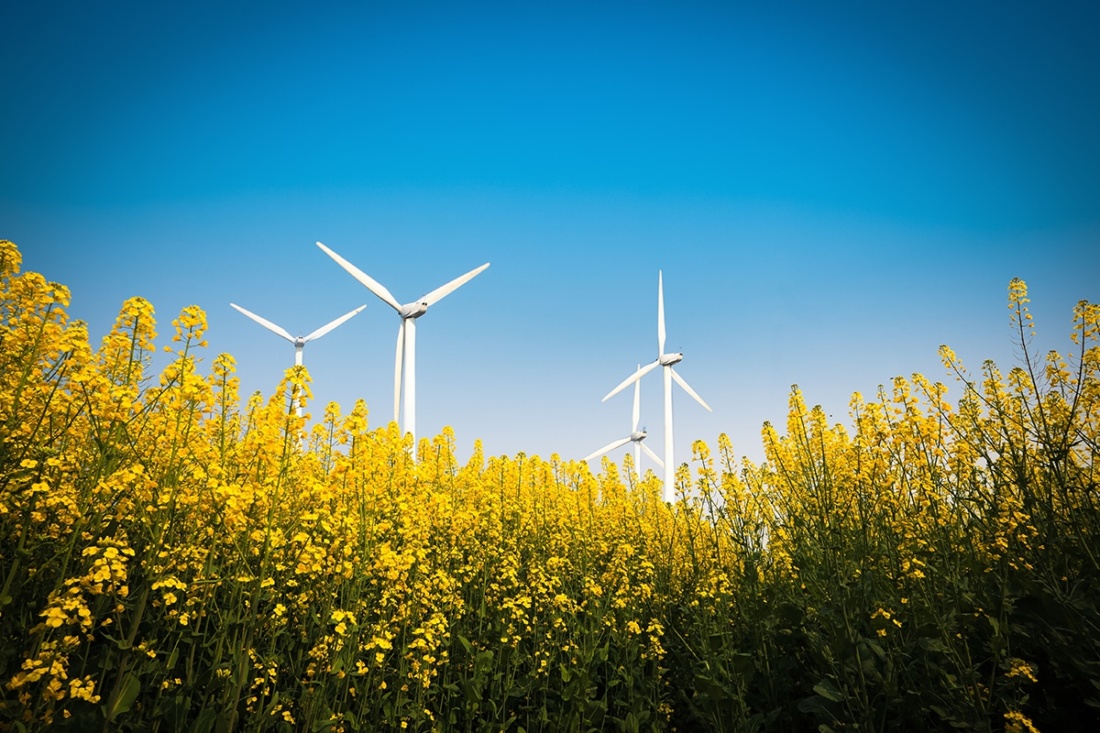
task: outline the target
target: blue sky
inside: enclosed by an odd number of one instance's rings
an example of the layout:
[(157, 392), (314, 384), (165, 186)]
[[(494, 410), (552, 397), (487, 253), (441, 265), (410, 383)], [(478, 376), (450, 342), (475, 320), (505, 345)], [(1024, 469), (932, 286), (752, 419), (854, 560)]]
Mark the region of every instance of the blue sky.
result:
[[(669, 348), (686, 353), (678, 372), (714, 407), (713, 415), (676, 393), (677, 458), (686, 460), (691, 439), (730, 434), (738, 452), (759, 459), (761, 422), (783, 423), (791, 383), (844, 422), (850, 395), (915, 371), (945, 379), (935, 349), (945, 341), (975, 369), (987, 358), (1014, 363), (1004, 298), (1010, 277), (1030, 284), (1042, 349), (1063, 346), (1077, 299), (1100, 300), (1100, 12), (1089, 2), (838, 3), (561, 2), (359, 3), (307, 9), (299, 3), (5, 3), (0, 9), (0, 172), (0, 234), (22, 248), (26, 266), (72, 287), (72, 312), (102, 336), (125, 298), (140, 294), (155, 303), (164, 334), (181, 307), (196, 302), (208, 311), (210, 352), (236, 355), (244, 393), (270, 390), (293, 359), (292, 347), (229, 308), (230, 300), (302, 334), (365, 302), (367, 311), (305, 349), (319, 402), (367, 399), (375, 425), (391, 419), (395, 314), (314, 247), (320, 239), (388, 287), (404, 303), (489, 260), (491, 268), (434, 308), (418, 322), (418, 428), (422, 436), (453, 424), (462, 454), (480, 437), (490, 453), (582, 456), (629, 431), (629, 392), (601, 404), (600, 397), (656, 352), (656, 272), (664, 271)], [(660, 451), (660, 379), (644, 381), (642, 420)]]

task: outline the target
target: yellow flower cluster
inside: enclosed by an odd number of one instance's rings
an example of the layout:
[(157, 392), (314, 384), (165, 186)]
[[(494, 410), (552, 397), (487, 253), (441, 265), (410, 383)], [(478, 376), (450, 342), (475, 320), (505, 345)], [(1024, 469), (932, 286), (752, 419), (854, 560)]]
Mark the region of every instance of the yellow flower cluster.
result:
[[(693, 445), (693, 467), (677, 466), (676, 503), (665, 503), (659, 479), (605, 462), (599, 475), (579, 461), (485, 455), (481, 443), (460, 463), (451, 429), (414, 443), (393, 424), (371, 428), (365, 403), (326, 406), (318, 422), (296, 413), (310, 398), (308, 372), (293, 367), (269, 397), (239, 398), (232, 357), (217, 355), (203, 374), (206, 316), (192, 305), (176, 318), (168, 363), (155, 380), (148, 372), (156, 349), (153, 307), (140, 297), (126, 301), (112, 330), (93, 353), (82, 324), (68, 322), (66, 289), (19, 269), (19, 252), (0, 242), (0, 561), (0, 631), (11, 641), (0, 717), (41, 729), (62, 716), (93, 715), (99, 727), (165, 728), (169, 719), (211, 729), (468, 729), (637, 728), (682, 725), (751, 727), (775, 709), (839, 715), (887, 720), (867, 707), (900, 688), (907, 659), (937, 670), (935, 700), (1003, 717), (1006, 730), (1034, 730), (1020, 685), (1039, 684), (1035, 666), (1008, 654), (1008, 600), (976, 601), (979, 583), (1001, 590), (1020, 573), (1035, 573), (1053, 542), (1096, 548), (1093, 460), (1100, 435), (1100, 311), (1085, 302), (1075, 312), (1075, 357), (1048, 356), (1043, 370), (1000, 373), (992, 364), (972, 378), (946, 346), (940, 356), (963, 384), (958, 404), (948, 403), (946, 387), (918, 375), (895, 379), (871, 400), (853, 396), (850, 425), (834, 424), (793, 387), (784, 431), (764, 425), (764, 463), (736, 460), (728, 437)], [(1015, 280), (1009, 294), (1016, 324), (1030, 332), (1026, 286)], [(979, 678), (964, 661), (985, 654), (974, 666), (1004, 672)], [(1058, 567), (1062, 585), (1085, 562)], [(745, 701), (754, 688), (774, 696), (760, 704)], [(801, 686), (781, 695), (784, 675)]]

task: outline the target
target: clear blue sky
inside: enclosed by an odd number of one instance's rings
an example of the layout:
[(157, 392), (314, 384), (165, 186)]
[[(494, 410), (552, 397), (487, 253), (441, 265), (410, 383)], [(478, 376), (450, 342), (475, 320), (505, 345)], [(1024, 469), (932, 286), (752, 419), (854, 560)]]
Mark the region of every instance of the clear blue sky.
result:
[[(0, 234), (22, 247), (26, 266), (72, 287), (72, 315), (85, 319), (98, 340), (126, 297), (140, 294), (155, 303), (164, 334), (181, 307), (196, 302), (209, 312), (211, 351), (236, 355), (244, 392), (269, 391), (293, 359), (293, 347), (230, 309), (230, 300), (302, 334), (365, 302), (368, 310), (305, 349), (319, 402), (367, 399), (375, 425), (390, 420), (396, 315), (314, 247), (320, 239), (383, 283), (404, 303), (488, 260), (492, 267), (418, 321), (418, 428), (423, 436), (453, 424), (462, 454), (480, 437), (490, 453), (582, 456), (629, 431), (629, 391), (601, 405), (600, 397), (656, 352), (656, 280), (664, 270), (669, 349), (686, 353), (678, 372), (715, 408), (712, 415), (677, 392), (677, 458), (686, 460), (691, 440), (729, 432), (739, 453), (759, 458), (761, 422), (783, 423), (791, 383), (844, 422), (849, 396), (913, 371), (944, 378), (935, 349), (944, 341), (976, 369), (985, 358), (1012, 363), (1005, 294), (1010, 277), (1024, 277), (1031, 287), (1043, 348), (1063, 345), (1076, 300), (1100, 301), (1100, 12), (1091, 2), (597, 2), (359, 3), (307, 9), (302, 3), (4, 3), (0, 8)], [(660, 378), (644, 380), (642, 420), (660, 452)]]

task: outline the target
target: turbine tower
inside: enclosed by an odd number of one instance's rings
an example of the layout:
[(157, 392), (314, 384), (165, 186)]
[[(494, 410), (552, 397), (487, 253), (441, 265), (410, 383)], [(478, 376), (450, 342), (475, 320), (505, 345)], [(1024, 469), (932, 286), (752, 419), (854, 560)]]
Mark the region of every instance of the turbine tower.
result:
[[(320, 338), (360, 312), (365, 309), (366, 304), (336, 319), (307, 335), (295, 337), (283, 328), (257, 315), (234, 303), (229, 303), (233, 308), (254, 321), (292, 343), (295, 347), (295, 365), (300, 367), (303, 363), (303, 357), (304, 347), (307, 342)], [(303, 413), (300, 405), (297, 410), (299, 417)]]
[(626, 437), (611, 443), (585, 457), (583, 461), (588, 461), (618, 448), (633, 441), (634, 459), (634, 467), (637, 474), (641, 476), (640, 463), (640, 455), (643, 450), (660, 468), (664, 465), (659, 457), (647, 446), (643, 442), (647, 435), (647, 431), (638, 429), (640, 413), (640, 381), (635, 381), (632, 425), (631, 434)]
[[(395, 361), (394, 394), (394, 422), (398, 421), (401, 406), (402, 384), (404, 384), (404, 418), (402, 425), (404, 431), (412, 434), (414, 443), (416, 439), (415, 420), (415, 329), (416, 319), (423, 315), (427, 309), (489, 267), (487, 263), (426, 294), (417, 300), (404, 305), (400, 304), (386, 288), (326, 246), (318, 241), (318, 246), (358, 281), (395, 310), (401, 320), (397, 341)], [(404, 363), (404, 382), (402, 382), (402, 369)]]
[(664, 353), (666, 337), (663, 292), (663, 275), (659, 270), (658, 297), (658, 355), (656, 360), (639, 369), (616, 387), (602, 399), (605, 401), (632, 383), (638, 381), (646, 374), (659, 366), (663, 367), (664, 399), (664, 487), (665, 501), (673, 501), (675, 469), (673, 445), (672, 382), (674, 380), (694, 399), (708, 411), (713, 411), (703, 400), (672, 367), (683, 359), (683, 353)]

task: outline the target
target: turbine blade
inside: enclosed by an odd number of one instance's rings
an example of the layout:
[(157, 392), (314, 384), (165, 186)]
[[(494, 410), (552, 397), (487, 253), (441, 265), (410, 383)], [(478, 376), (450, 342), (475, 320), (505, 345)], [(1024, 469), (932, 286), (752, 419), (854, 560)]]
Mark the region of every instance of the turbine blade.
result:
[(587, 461), (604, 454), (616, 449), (630, 442), (630, 438), (626, 437), (617, 441), (615, 441), (592, 453), (581, 460)]
[(302, 342), (307, 342), (322, 337), (366, 308), (366, 304), (356, 309), (334, 320), (328, 324), (314, 331), (304, 338)]
[(406, 319), (401, 319), (396, 345), (394, 388), (394, 421), (400, 425), (399, 417), (400, 409), (403, 357)]
[(659, 270), (659, 286), (658, 309), (658, 339), (659, 343), (658, 356), (663, 355), (664, 353), (666, 338), (665, 315), (664, 311), (663, 288), (663, 275)]
[(644, 442), (639, 442), (642, 449), (650, 459), (654, 461), (659, 467), (663, 468), (664, 465), (661, 459), (657, 456), (655, 452), (650, 449)]
[(229, 303), (232, 307), (259, 324), (275, 333), (293, 343), (295, 339), (291, 334), (281, 327), (233, 303)]
[(697, 394), (675, 370), (670, 368), (670, 370), (672, 377), (688, 394), (707, 410), (713, 412), (712, 408)]
[(458, 288), (489, 267), (490, 262), (485, 264), (455, 279), (423, 296), (419, 301), (425, 303), (429, 306), (437, 302)]
[(350, 274), (378, 297), (396, 310), (400, 312), (401, 306), (394, 297), (386, 288), (362, 271), (326, 246), (320, 242), (316, 242), (319, 247)]
[(659, 361), (654, 361), (644, 367), (640, 368), (636, 372), (626, 379), (600, 400), (605, 401), (645, 375), (659, 365)]
[[(632, 432), (636, 432), (638, 429), (638, 425), (640, 418), (640, 380), (635, 380), (635, 385), (633, 406), (632, 419)], [(638, 365), (638, 369), (640, 370), (640, 365)]]

